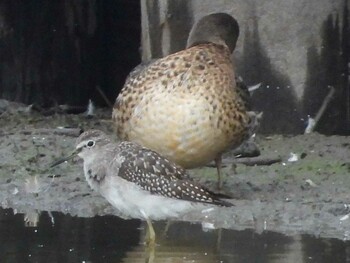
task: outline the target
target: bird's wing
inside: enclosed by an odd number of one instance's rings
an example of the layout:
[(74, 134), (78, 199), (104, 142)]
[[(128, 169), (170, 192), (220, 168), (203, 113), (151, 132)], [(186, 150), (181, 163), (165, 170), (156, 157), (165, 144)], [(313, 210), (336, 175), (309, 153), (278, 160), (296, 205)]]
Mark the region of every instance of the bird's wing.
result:
[(185, 169), (175, 164), (167, 159), (156, 152), (146, 148), (144, 148), (139, 145), (135, 143), (129, 142), (123, 142), (119, 144), (119, 156), (123, 157), (124, 159), (122, 167), (134, 170), (138, 176), (135, 175), (135, 179), (131, 178), (123, 178), (131, 181), (136, 180), (136, 181), (152, 176), (161, 178), (165, 180), (174, 181), (181, 179), (190, 179), (190, 178)]
[(194, 182), (186, 180), (179, 180), (177, 181), (172, 181), (167, 185), (168, 189), (166, 192), (166, 196), (179, 199), (196, 202), (208, 203), (217, 205), (221, 206), (225, 206), (229, 207), (234, 205), (220, 198), (230, 198), (230, 197), (222, 195), (217, 194), (210, 191), (204, 187)]
[(138, 185), (143, 189), (153, 194), (190, 201), (214, 204), (224, 206), (231, 206), (233, 205), (220, 199), (220, 196), (213, 193), (191, 180), (185, 170), (171, 162), (157, 153), (148, 149), (139, 146), (133, 143), (125, 143), (127, 147), (127, 150), (121, 150), (120, 155), (125, 157), (120, 166), (118, 175), (124, 179)]
[(136, 171), (134, 165), (122, 165), (120, 172), (124, 175), (123, 178), (133, 182), (139, 186), (143, 189), (153, 194), (173, 198), (189, 201), (196, 202), (212, 204), (229, 207), (234, 205), (226, 201), (220, 199), (223, 198), (230, 198), (227, 196), (221, 196), (214, 193), (208, 190), (200, 185), (196, 183), (191, 180), (186, 179), (168, 180), (167, 177), (152, 173), (145, 172), (144, 170), (138, 169)]
[(148, 69), (149, 65), (150, 66), (158, 60), (159, 59), (153, 59), (148, 61), (142, 62), (138, 65), (131, 71), (127, 77), (125, 82), (134, 81), (143, 71)]

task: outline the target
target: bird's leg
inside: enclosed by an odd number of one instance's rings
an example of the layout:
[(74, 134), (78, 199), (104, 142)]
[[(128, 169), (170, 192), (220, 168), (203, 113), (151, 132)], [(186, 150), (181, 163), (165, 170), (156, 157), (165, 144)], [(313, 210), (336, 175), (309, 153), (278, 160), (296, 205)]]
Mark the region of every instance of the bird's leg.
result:
[(222, 232), (222, 228), (218, 228), (220, 229), (217, 229), (217, 233), (216, 248), (216, 252), (219, 252), (221, 247)]
[(165, 239), (167, 235), (167, 233), (170, 227), (173, 222), (174, 221), (168, 220), (164, 229), (162, 237)]
[(153, 263), (155, 259), (155, 248), (154, 246), (152, 247), (146, 247), (145, 250), (145, 261), (143, 262), (148, 263)]
[(215, 162), (217, 170), (218, 178), (218, 186), (217, 184), (218, 190), (221, 190), (222, 186), (221, 173), (222, 159), (221, 155), (220, 155), (215, 158)]
[(155, 245), (155, 232), (151, 221), (147, 216), (146, 220), (147, 224), (147, 229), (145, 241), (147, 245), (147, 246), (152, 247), (156, 246)]
[(150, 219), (147, 215), (142, 209), (141, 212), (147, 223), (147, 228), (146, 233), (145, 242), (148, 247), (152, 247), (155, 246), (155, 232), (152, 223)]

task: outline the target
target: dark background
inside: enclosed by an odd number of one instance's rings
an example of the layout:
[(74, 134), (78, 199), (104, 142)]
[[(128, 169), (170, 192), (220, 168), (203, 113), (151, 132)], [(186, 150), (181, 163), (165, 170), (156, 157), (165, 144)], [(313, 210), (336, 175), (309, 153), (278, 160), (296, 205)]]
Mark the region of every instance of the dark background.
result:
[[(108, 106), (98, 89), (113, 103), (131, 69), (140, 63), (141, 51), (141, 0), (0, 0), (0, 98), (39, 106), (43, 108), (64, 104), (75, 106), (85, 106), (90, 98), (97, 106)], [(329, 91), (331, 85), (335, 90), (334, 96), (316, 127), (316, 131), (326, 134), (350, 135), (350, 33), (348, 0), (344, 0), (341, 9), (322, 18), (320, 50), (315, 44), (307, 47), (306, 81), (302, 100), (298, 99), (288, 76), (277, 69), (260, 41), (259, 19), (258, 15), (252, 15), (253, 23), (248, 27), (242, 23), (245, 33), (240, 36), (243, 40), (243, 51), (236, 64), (238, 72), (248, 85), (263, 84), (252, 96), (253, 110), (265, 112), (259, 131), (263, 133), (302, 133), (307, 125), (307, 116), (315, 117)], [(167, 1), (167, 24), (171, 38), (170, 52), (174, 52), (185, 47), (187, 36), (193, 22), (192, 2), (185, 0)], [(162, 0), (144, 0), (147, 7), (149, 34), (149, 40), (151, 44), (151, 58), (162, 57), (161, 41), (164, 24), (160, 18)]]
[(105, 102), (95, 87), (99, 86), (112, 103), (123, 85), (126, 77), (130, 70), (140, 62), (140, 55), (139, 51), (140, 43), (141, 27), (140, 0), (98, 0), (94, 1), (86, 0), (79, 1), (69, 0), (0, 0), (0, 12), (3, 19), (0, 23), (0, 97), (8, 100), (22, 102), (28, 104), (33, 103), (45, 107), (57, 104), (86, 105), (91, 97), (97, 105), (104, 106)]

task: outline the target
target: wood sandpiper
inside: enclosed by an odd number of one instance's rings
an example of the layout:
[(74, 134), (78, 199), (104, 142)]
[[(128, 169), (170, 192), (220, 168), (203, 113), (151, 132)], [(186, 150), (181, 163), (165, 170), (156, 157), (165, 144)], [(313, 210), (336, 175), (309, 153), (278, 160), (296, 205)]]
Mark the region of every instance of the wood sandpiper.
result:
[(151, 220), (170, 219), (175, 219), (186, 213), (195, 209), (206, 209), (209, 205), (225, 206), (229, 207), (233, 205), (227, 201), (221, 199), (223, 195), (217, 194), (194, 182), (189, 176), (184, 169), (155, 152), (149, 149), (143, 147), (133, 142), (127, 142), (113, 143), (102, 131), (96, 130), (90, 130), (81, 134), (77, 140), (75, 151), (69, 156), (61, 159), (52, 164), (51, 167), (55, 166), (78, 155), (84, 160), (84, 172), (86, 180), (92, 189), (98, 192), (123, 214), (132, 218), (146, 219), (148, 226), (149, 240), (153, 245), (155, 240), (155, 235)]
[(236, 83), (234, 65), (231, 59), (231, 54), (234, 50), (239, 33), (239, 27), (237, 21), (230, 15), (223, 13), (216, 13), (204, 17), (195, 24), (190, 33), (186, 49), (157, 60), (129, 75), (123, 88), (116, 100), (112, 115), (118, 137), (126, 141), (133, 141), (157, 152), (184, 168), (195, 168), (206, 164), (214, 159), (218, 169), (218, 183), (221, 187), (220, 171), (221, 163), (221, 156), (226, 150), (237, 147), (247, 138), (250, 116), (247, 112), (245, 97), (246, 92), (240, 90)]

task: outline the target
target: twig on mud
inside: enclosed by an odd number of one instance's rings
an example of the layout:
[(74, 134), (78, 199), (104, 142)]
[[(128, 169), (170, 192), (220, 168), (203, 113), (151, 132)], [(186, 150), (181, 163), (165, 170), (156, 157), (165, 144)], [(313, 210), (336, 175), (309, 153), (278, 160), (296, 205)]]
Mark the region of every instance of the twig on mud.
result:
[(50, 108), (43, 108), (37, 105), (33, 105), (32, 108), (37, 111), (44, 115), (44, 116), (48, 116), (56, 114), (78, 114), (82, 113), (86, 111), (86, 107), (79, 106), (61, 105), (57, 105)]
[(282, 158), (279, 157), (275, 158), (267, 158), (257, 157), (254, 157), (250, 158), (243, 158), (235, 159), (234, 162), (235, 163), (243, 164), (249, 166), (258, 166), (267, 165), (271, 165), (275, 163), (278, 163), (282, 161)]
[[(14, 156), (18, 157), (19, 156), (16, 156), (21, 154), (21, 151), (18, 145), (15, 140), (12, 139), (14, 138), (12, 138), (7, 134), (4, 135), (8, 138), (7, 139), (11, 141), (13, 146), (14, 146), (14, 151), (13, 149), (14, 155)], [(22, 158), (17, 158), (21, 164), (22, 167), (25, 167), (25, 164)]]
[(328, 87), (330, 88), (329, 92), (325, 98), (322, 104), (315, 117), (316, 118), (309, 118), (309, 122), (304, 132), (304, 134), (308, 134), (314, 131), (315, 127), (316, 127), (319, 120), (320, 120), (324, 113), (328, 105), (333, 97), (335, 92), (335, 88), (332, 86)]
[(110, 109), (111, 107), (112, 109), (113, 105), (106, 95), (105, 94), (101, 89), (99, 86), (96, 86), (97, 91), (99, 92), (101, 96), (104, 100)]
[(41, 129), (37, 129), (23, 130), (14, 132), (4, 133), (0, 132), (0, 135), (5, 135), (22, 134), (26, 135), (37, 134), (49, 134), (64, 135), (68, 136), (77, 137), (82, 133), (82, 129), (78, 128), (56, 128), (50, 129), (45, 128)]
[(47, 192), (52, 186), (54, 182), (56, 176), (55, 176), (53, 173), (52, 178), (48, 186), (43, 190), (41, 191), (43, 192)]
[[(238, 158), (233, 160), (232, 163), (237, 164), (243, 164), (249, 166), (256, 166), (271, 165), (275, 163), (278, 163), (282, 161), (282, 158), (278, 157), (274, 158), (253, 157), (250, 157), (246, 158)], [(226, 167), (228, 166), (228, 162), (225, 162), (225, 159), (224, 162), (222, 165), (222, 167)], [(207, 167), (216, 167), (216, 165), (214, 164), (208, 164)]]
[(88, 118), (92, 118), (95, 114), (95, 107), (93, 102), (90, 98), (89, 101), (87, 108), (86, 115)]
[(311, 179), (307, 179), (306, 178), (305, 183), (310, 186), (316, 188), (314, 187), (318, 187), (318, 185), (314, 183)]

